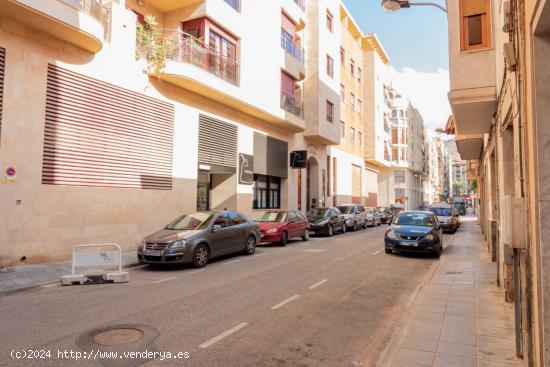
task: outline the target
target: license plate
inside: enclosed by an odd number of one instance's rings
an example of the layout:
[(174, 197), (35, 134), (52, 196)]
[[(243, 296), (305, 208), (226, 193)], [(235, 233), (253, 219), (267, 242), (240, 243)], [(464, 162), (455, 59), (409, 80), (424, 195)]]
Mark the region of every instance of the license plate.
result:
[(260, 237), (263, 238), (264, 238), (264, 234), (261, 234)]
[(162, 250), (145, 250), (145, 255), (152, 256), (162, 256)]
[(315, 233), (315, 231), (311, 231), (310, 229), (309, 233), (310, 235), (314, 235)]
[(418, 243), (417, 242), (405, 241), (401, 241), (400, 244), (402, 246), (414, 247), (418, 247)]

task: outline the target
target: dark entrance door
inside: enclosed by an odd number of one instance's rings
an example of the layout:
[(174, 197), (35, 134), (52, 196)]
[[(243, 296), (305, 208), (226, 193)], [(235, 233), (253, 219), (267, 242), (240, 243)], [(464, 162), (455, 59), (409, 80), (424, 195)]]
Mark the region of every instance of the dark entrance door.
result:
[(205, 211), (210, 210), (211, 180), (211, 174), (208, 172), (200, 171), (198, 172), (197, 189), (197, 211)]

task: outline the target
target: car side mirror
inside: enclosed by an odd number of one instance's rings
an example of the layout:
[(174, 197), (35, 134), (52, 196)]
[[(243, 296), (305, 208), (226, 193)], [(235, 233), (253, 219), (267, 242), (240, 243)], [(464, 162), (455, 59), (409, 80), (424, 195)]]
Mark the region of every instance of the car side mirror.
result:
[(220, 230), (221, 229), (223, 228), (220, 225), (216, 224), (214, 225), (213, 226), (211, 231), (214, 232), (216, 232)]

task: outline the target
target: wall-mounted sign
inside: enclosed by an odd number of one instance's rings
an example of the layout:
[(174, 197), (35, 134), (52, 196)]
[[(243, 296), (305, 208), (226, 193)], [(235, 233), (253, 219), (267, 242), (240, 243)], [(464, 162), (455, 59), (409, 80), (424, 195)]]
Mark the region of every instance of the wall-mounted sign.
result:
[(239, 184), (248, 185), (252, 185), (254, 181), (254, 160), (252, 155), (245, 154), (243, 153), (239, 153)]
[(12, 165), (5, 165), (3, 170), (4, 174), (5, 181), (10, 182), (14, 182), (16, 181), (16, 177), (17, 171), (16, 167)]
[(306, 149), (301, 151), (292, 151), (290, 154), (290, 167), (293, 168), (307, 168), (307, 153)]

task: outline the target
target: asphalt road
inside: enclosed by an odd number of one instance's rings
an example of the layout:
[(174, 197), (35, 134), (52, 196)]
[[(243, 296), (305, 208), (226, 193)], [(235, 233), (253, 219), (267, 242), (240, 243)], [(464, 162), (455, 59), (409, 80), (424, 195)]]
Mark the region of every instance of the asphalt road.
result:
[[(372, 366), (388, 343), (396, 323), (416, 289), (437, 260), (428, 257), (384, 254), (383, 234), (387, 227), (383, 226), (327, 238), (313, 238), (308, 242), (292, 241), (286, 247), (260, 246), (254, 256), (233, 256), (214, 261), (201, 271), (186, 267), (167, 268), (137, 267), (130, 270), (130, 283), (63, 287), (56, 284), (0, 296), (0, 312), (2, 319), (0, 330), (0, 366), (230, 366)], [(118, 326), (141, 329), (144, 333), (142, 339), (134, 343), (108, 347), (92, 343), (89, 336), (102, 327)], [(171, 353), (173, 358), (158, 354), (151, 360), (131, 358), (122, 352), (143, 351)], [(43, 358), (22, 359), (11, 358), (14, 350), (22, 354), (36, 349), (35, 356)], [(61, 358), (59, 351), (78, 352), (88, 359)], [(125, 333), (121, 332), (106, 340), (124, 342)], [(100, 359), (105, 350), (119, 352), (109, 358)]]

